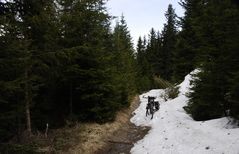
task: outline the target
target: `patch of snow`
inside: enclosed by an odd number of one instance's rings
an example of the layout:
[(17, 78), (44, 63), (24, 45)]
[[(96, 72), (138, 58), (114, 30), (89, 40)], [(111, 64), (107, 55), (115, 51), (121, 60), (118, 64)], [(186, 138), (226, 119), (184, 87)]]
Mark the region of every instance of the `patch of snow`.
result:
[[(135, 116), (131, 118), (131, 122), (138, 126), (150, 126), (151, 129), (147, 135), (141, 140), (137, 142), (131, 150), (131, 154), (224, 154), (239, 154), (239, 128), (234, 128), (230, 127), (230, 119), (226, 118), (215, 119), (208, 121), (195, 121), (185, 112), (183, 108), (187, 103), (189, 99), (184, 95), (189, 92), (190, 84), (190, 80), (192, 80), (192, 74), (196, 73), (200, 70), (195, 70), (190, 74), (186, 76), (184, 81), (179, 85), (180, 94), (177, 98), (165, 102), (162, 96), (164, 95), (164, 90), (160, 89), (155, 89), (141, 95), (140, 96), (141, 105), (134, 112)], [(146, 117), (146, 112), (147, 96), (156, 96), (156, 101), (160, 101), (160, 109), (154, 115), (154, 117), (151, 121), (150, 116)]]
[(192, 79), (192, 75), (194, 75), (198, 73), (199, 72), (201, 71), (198, 69), (196, 69), (193, 71), (185, 77), (184, 81), (178, 86), (180, 87), (179, 90), (180, 94), (183, 94), (184, 95), (190, 91), (189, 89), (193, 86), (191, 85), (190, 84), (190, 83)]

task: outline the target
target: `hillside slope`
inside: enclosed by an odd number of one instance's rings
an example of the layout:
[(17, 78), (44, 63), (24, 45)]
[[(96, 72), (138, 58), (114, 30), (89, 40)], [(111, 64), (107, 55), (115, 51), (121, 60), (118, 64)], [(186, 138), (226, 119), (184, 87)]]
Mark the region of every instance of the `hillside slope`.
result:
[[(151, 129), (147, 135), (141, 140), (137, 142), (131, 150), (131, 153), (136, 154), (148, 153), (149, 154), (159, 154), (157, 153), (166, 154), (218, 154), (239, 154), (239, 128), (231, 124), (229, 118), (223, 118), (207, 121), (195, 121), (185, 112), (183, 108), (187, 104), (188, 99), (185, 95), (189, 90), (190, 85), (191, 75), (187, 75), (184, 80), (179, 86), (180, 93), (178, 97), (172, 100), (169, 100), (165, 102), (163, 98), (164, 90), (161, 89), (157, 90), (152, 90), (148, 92), (141, 95), (140, 98), (141, 103), (138, 109), (135, 110), (135, 116), (130, 121), (139, 126), (151, 126)], [(147, 102), (147, 96), (156, 96), (156, 98), (160, 103), (160, 110), (155, 113), (153, 121), (149, 119), (151, 118), (145, 116), (145, 109)]]

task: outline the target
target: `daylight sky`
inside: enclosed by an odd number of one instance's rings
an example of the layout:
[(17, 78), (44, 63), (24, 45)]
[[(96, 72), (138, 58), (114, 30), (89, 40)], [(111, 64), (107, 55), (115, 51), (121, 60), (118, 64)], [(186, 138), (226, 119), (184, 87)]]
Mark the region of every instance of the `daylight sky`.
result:
[(161, 31), (166, 20), (164, 15), (167, 9), (169, 4), (172, 4), (175, 11), (178, 16), (183, 16), (184, 11), (180, 5), (177, 3), (181, 0), (109, 0), (107, 3), (108, 10), (111, 15), (116, 16), (121, 16), (122, 12), (125, 17), (129, 30), (135, 44), (137, 41), (139, 36), (143, 36), (145, 35), (147, 36), (149, 32), (152, 27), (156, 30), (157, 30)]

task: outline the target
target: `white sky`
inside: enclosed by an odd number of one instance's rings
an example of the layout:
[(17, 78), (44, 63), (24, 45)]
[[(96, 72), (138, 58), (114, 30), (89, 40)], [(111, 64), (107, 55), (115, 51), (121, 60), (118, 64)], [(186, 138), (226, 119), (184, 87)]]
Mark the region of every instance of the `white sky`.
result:
[(164, 15), (167, 9), (169, 4), (172, 4), (175, 11), (178, 16), (183, 16), (184, 11), (180, 5), (177, 3), (181, 0), (109, 0), (107, 3), (107, 7), (110, 14), (114, 16), (119, 16), (124, 15), (134, 43), (136, 43), (140, 35), (141, 36), (148, 35), (150, 30), (152, 27), (156, 30), (157, 30), (161, 31), (165, 22), (165, 17)]

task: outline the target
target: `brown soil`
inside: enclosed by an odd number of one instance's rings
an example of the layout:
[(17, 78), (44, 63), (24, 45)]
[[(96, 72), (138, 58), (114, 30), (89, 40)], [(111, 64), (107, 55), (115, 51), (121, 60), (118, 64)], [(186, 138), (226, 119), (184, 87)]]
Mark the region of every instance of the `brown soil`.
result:
[(103, 148), (95, 152), (95, 154), (129, 154), (131, 149), (136, 142), (144, 137), (147, 133), (149, 129), (148, 127), (137, 127), (133, 124), (131, 123), (127, 123), (126, 125), (109, 138), (107, 142), (108, 142), (106, 146), (102, 147)]
[[(107, 144), (97, 151), (96, 150), (95, 154), (129, 154), (131, 149), (136, 142), (140, 140), (146, 135), (149, 130), (149, 127), (138, 127), (133, 124), (130, 122), (130, 118), (133, 116), (129, 114), (127, 119), (122, 127), (121, 127), (110, 136), (107, 139)], [(133, 103), (132, 105), (133, 105), (130, 110), (131, 113), (138, 107), (139, 103), (138, 97)]]

